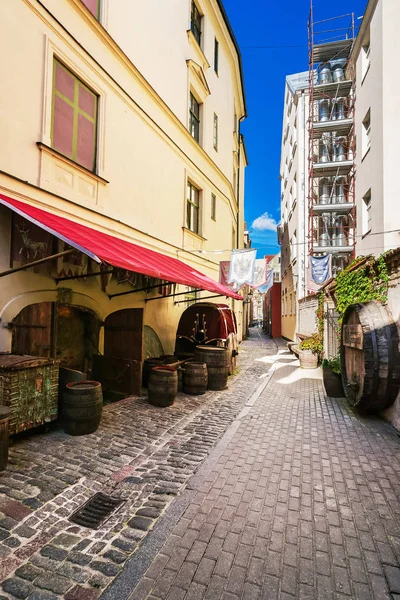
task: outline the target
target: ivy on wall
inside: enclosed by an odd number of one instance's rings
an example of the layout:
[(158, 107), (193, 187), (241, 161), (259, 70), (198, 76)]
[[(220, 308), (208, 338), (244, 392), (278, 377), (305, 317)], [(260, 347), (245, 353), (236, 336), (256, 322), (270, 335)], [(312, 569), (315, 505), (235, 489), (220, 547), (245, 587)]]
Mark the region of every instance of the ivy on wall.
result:
[(383, 303), (387, 301), (388, 286), (389, 278), (386, 263), (382, 254), (378, 259), (371, 258), (366, 260), (365, 257), (359, 257), (354, 261), (345, 269), (339, 272), (336, 278), (336, 283), (334, 291), (336, 300), (336, 308), (340, 316), (339, 321), (339, 325), (341, 323), (344, 313), (348, 306), (354, 304), (361, 302), (367, 302), (373, 300)]

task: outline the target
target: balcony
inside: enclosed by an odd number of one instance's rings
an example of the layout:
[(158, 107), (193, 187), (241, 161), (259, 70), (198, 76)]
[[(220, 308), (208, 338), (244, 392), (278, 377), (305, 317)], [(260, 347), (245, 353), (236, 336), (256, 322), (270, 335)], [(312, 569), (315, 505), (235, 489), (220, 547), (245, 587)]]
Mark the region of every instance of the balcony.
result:
[(337, 213), (346, 214), (350, 212), (355, 207), (354, 203), (350, 202), (341, 202), (343, 203), (321, 204), (314, 204), (312, 208), (313, 213)]
[(313, 164), (313, 177), (324, 177), (343, 176), (348, 175), (353, 166), (353, 160), (346, 160), (344, 161), (318, 163)]
[(330, 132), (334, 132), (338, 135), (343, 136), (347, 136), (350, 132), (353, 125), (353, 119), (349, 118), (344, 119), (340, 119), (336, 120), (313, 122), (313, 138), (317, 139), (322, 136), (322, 133)]
[(313, 100), (317, 100), (325, 98), (331, 98), (344, 97), (348, 96), (351, 90), (352, 86), (352, 80), (345, 80), (345, 81), (326, 83), (318, 84), (314, 86), (313, 91)]

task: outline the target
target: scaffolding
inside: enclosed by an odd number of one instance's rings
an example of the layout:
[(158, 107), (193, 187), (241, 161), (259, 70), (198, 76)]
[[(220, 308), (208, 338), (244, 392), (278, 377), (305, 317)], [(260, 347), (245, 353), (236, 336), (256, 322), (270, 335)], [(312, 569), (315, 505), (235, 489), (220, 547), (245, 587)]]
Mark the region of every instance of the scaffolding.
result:
[(313, 5), (311, 0), (310, 13), (308, 25), (309, 47), (309, 74), (308, 165), (309, 169), (308, 190), (308, 239), (310, 256), (322, 256), (332, 253), (332, 273), (334, 277), (355, 256), (355, 218), (354, 115), (354, 75), (349, 59), (355, 37), (354, 13), (314, 22)]

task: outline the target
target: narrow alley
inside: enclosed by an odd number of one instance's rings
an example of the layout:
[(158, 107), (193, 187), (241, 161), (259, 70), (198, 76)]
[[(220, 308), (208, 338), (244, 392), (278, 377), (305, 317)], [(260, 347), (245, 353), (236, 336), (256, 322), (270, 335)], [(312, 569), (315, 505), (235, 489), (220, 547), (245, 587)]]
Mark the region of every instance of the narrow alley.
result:
[[(2, 599), (65, 600), (108, 600), (253, 599), (399, 599), (400, 590), (400, 549), (399, 438), (394, 429), (381, 419), (354, 414), (344, 399), (325, 396), (321, 370), (300, 370), (296, 357), (288, 352), (285, 345), (264, 337), (260, 329), (254, 329), (240, 351), (240, 371), (224, 392), (209, 392), (200, 398), (180, 395), (172, 408), (158, 409), (137, 397), (107, 406), (99, 431), (87, 437), (71, 438), (58, 429), (40, 435), (20, 437), (11, 447), (9, 466), (0, 476)], [(124, 503), (96, 529), (79, 526), (68, 520), (96, 491), (122, 498)]]
[(180, 496), (128, 564), (122, 574), (101, 598), (105, 600), (183, 600), (196, 599), (219, 600), (294, 599), (337, 600), (400, 599), (400, 462), (398, 433), (388, 424), (376, 417), (361, 416), (350, 410), (345, 399), (326, 397), (320, 370), (301, 370), (294, 356), (282, 350), (274, 361), (267, 381), (244, 409)]

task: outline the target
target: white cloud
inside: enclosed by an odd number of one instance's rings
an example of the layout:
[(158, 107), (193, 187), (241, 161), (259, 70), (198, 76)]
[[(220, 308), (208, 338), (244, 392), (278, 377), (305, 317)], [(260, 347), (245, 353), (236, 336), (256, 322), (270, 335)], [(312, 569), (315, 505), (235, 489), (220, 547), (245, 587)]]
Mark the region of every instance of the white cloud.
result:
[(274, 218), (270, 216), (268, 212), (264, 212), (261, 216), (258, 217), (252, 222), (251, 227), (253, 230), (264, 231), (268, 230), (271, 231), (277, 231), (277, 223)]

